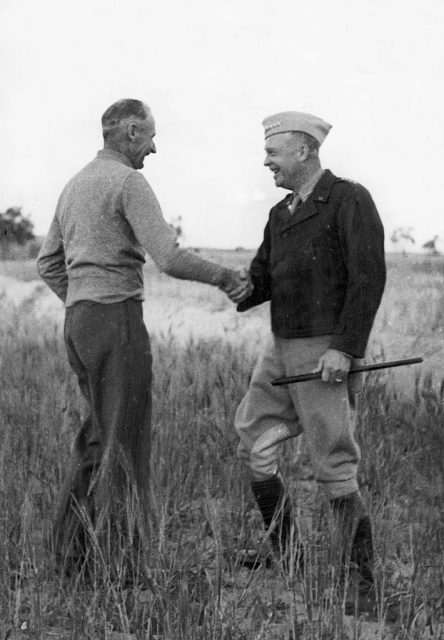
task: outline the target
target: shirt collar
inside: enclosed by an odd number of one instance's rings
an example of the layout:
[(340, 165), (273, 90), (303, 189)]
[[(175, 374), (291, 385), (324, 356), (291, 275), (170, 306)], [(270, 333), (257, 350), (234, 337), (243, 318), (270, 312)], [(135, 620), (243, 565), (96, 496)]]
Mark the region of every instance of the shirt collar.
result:
[(132, 167), (131, 162), (128, 157), (121, 153), (113, 149), (108, 148), (104, 148), (99, 150), (97, 154), (97, 158), (102, 159), (110, 159), (118, 161), (127, 166)]
[(305, 202), (311, 193), (321, 177), (324, 172), (324, 168), (319, 168), (302, 186), (299, 190), (298, 193), (302, 201)]

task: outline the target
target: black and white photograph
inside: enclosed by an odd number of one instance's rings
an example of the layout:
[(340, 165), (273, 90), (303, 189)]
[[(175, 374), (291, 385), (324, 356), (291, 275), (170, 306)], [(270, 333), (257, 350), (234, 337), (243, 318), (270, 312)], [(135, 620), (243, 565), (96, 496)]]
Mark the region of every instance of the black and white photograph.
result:
[(441, 193), (444, 171), (444, 2), (433, 0), (1, 0), (0, 11), (0, 439), (0, 640), (444, 640), (444, 207)]

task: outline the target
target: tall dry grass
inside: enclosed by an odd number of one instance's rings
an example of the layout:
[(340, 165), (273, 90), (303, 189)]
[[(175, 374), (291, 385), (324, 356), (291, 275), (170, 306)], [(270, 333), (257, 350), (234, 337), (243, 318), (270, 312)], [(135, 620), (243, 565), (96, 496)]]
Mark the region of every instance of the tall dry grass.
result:
[[(442, 635), (444, 596), (443, 554), (444, 550), (444, 471), (443, 392), (430, 379), (416, 380), (414, 396), (400, 399), (382, 376), (369, 376), (362, 400), (357, 434), (362, 447), (361, 484), (374, 521), (378, 566), (379, 622), (370, 628), (365, 622), (344, 620), (341, 601), (324, 599), (334, 581), (325, 563), (326, 542), (322, 525), (326, 512), (322, 495), (316, 494), (305, 454), (296, 461), (294, 447), (287, 447), (283, 463), (310, 567), (303, 580), (285, 574), (277, 567), (248, 573), (237, 564), (237, 550), (265, 544), (261, 523), (248, 488), (247, 478), (236, 459), (236, 439), (232, 428), (235, 409), (246, 389), (255, 356), (248, 350), (220, 339), (177, 342), (172, 335), (153, 341), (155, 371), (152, 470), (152, 516), (145, 559), (135, 570), (134, 586), (128, 589), (115, 573), (110, 577), (110, 565), (121, 566), (128, 550), (122, 541), (119, 558), (96, 555), (96, 569), (92, 582), (85, 581), (81, 575), (67, 580), (58, 574), (44, 541), (82, 407), (76, 384), (67, 364), (59, 325), (36, 320), (28, 306), (12, 309), (3, 304), (0, 331), (0, 441), (0, 637), (64, 638), (85, 639), (129, 637), (172, 640), (321, 639), (383, 637), (422, 639)], [(385, 609), (391, 600), (399, 602), (399, 621), (389, 629), (384, 624)]]
[[(238, 565), (238, 549), (267, 547), (260, 518), (249, 491), (247, 475), (236, 460), (236, 439), (233, 429), (233, 412), (247, 388), (258, 340), (243, 341), (247, 324), (267, 320), (267, 308), (254, 309), (245, 319), (233, 320), (225, 338), (179, 340), (168, 330), (153, 339), (154, 369), (154, 406), (150, 529), (144, 561), (134, 566), (133, 587), (128, 588), (124, 565), (130, 550), (122, 538), (119, 553), (111, 556), (90, 541), (96, 569), (89, 583), (82, 574), (67, 581), (58, 573), (44, 542), (82, 409), (76, 382), (67, 364), (59, 320), (35, 314), (44, 293), (39, 285), (32, 289), (36, 266), (31, 262), (0, 263), (0, 274), (26, 281), (30, 294), (16, 307), (5, 293), (0, 299), (0, 638), (71, 638), (76, 640), (106, 638), (234, 640), (390, 638), (421, 640), (443, 637), (444, 610), (444, 463), (442, 338), (444, 329), (443, 260), (412, 257), (402, 260), (389, 257), (389, 276), (385, 296), (375, 324), (370, 359), (425, 355), (427, 367), (408, 370), (401, 379), (389, 373), (369, 376), (360, 404), (358, 435), (363, 455), (359, 478), (373, 519), (377, 554), (378, 622), (344, 619), (341, 602), (334, 598), (335, 575), (328, 566), (327, 507), (321, 494), (317, 494), (305, 452), (290, 444), (283, 455), (283, 466), (309, 565), (303, 579), (283, 573), (278, 567), (248, 573)], [(220, 292), (197, 284), (172, 280), (146, 265), (147, 298), (172, 311), (191, 305), (208, 314), (231, 313), (231, 304)], [(252, 252), (203, 252), (204, 256), (234, 267), (248, 263)], [(398, 603), (399, 621), (389, 626), (384, 622), (389, 603)], [(135, 515), (129, 506), (129, 521)]]

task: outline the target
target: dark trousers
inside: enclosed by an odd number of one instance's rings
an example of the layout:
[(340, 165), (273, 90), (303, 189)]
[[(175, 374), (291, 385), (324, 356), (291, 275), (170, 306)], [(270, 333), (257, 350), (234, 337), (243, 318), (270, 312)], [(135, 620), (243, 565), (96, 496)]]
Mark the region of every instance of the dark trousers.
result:
[(96, 538), (100, 527), (109, 529), (123, 531), (126, 525), (122, 522), (129, 517), (128, 504), (137, 505), (137, 511), (146, 517), (149, 476), (150, 446), (152, 359), (148, 334), (143, 321), (141, 301), (128, 299), (122, 302), (106, 305), (82, 300), (66, 310), (65, 327), (65, 341), (69, 362), (77, 377), (82, 394), (87, 401), (88, 411), (76, 438), (66, 479), (61, 494), (55, 526), (54, 535), (57, 557), (84, 557), (92, 527)]

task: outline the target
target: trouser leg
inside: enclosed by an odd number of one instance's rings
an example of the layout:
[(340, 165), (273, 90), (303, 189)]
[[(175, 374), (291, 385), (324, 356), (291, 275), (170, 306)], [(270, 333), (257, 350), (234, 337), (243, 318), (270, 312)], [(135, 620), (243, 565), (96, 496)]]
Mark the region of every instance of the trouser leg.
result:
[(357, 474), (360, 452), (354, 436), (354, 414), (350, 405), (347, 382), (331, 385), (318, 380), (285, 386), (272, 387), (271, 380), (276, 377), (287, 376), (314, 370), (320, 356), (328, 347), (330, 340), (329, 335), (314, 338), (288, 339), (272, 338), (265, 348), (255, 368), (249, 388), (236, 413), (235, 425), (240, 438), (238, 453), (240, 458), (251, 468), (254, 480), (270, 478), (278, 472), (278, 456), (281, 444), (286, 440), (300, 434), (303, 430), (316, 480), (323, 486), (331, 499), (358, 491)]
[[(240, 438), (239, 457), (250, 467), (255, 482), (268, 481), (278, 474), (278, 456), (282, 443), (304, 431), (307, 445), (316, 479), (322, 485), (332, 500), (358, 491), (357, 474), (360, 452), (354, 436), (354, 417), (350, 402), (348, 386), (346, 382), (336, 385), (315, 381), (275, 388), (270, 384), (273, 378), (298, 374), (313, 370), (323, 352), (329, 347), (330, 336), (306, 339), (273, 339), (266, 345), (254, 371), (248, 392), (236, 412), (235, 425)], [(279, 503), (278, 491), (274, 492), (275, 509)], [(269, 512), (271, 507), (266, 507), (264, 511)]]
[(270, 540), (275, 551), (286, 554), (289, 541), (292, 520), (290, 500), (285, 494), (285, 490), (279, 474), (278, 458), (281, 447), (286, 441), (300, 433), (300, 427), (287, 389), (283, 387), (273, 387), (269, 380), (284, 374), (276, 357), (272, 338), (265, 347), (256, 365), (248, 391), (237, 410), (235, 418), (235, 426), (240, 438), (238, 453), (241, 460), (250, 468), (252, 475), (252, 491), (262, 515), (265, 527), (270, 533)]
[(100, 462), (100, 441), (96, 424), (91, 415), (91, 406), (89, 386), (86, 371), (79, 360), (75, 360), (76, 356), (74, 352), (68, 348), (69, 360), (72, 368), (77, 374), (80, 389), (86, 401), (86, 413), (73, 445), (70, 458), (59, 498), (53, 530), (53, 540), (55, 556), (62, 561), (64, 556), (69, 555), (70, 563), (81, 563), (85, 556), (87, 548), (88, 532), (89, 526), (94, 526), (95, 516), (95, 507), (91, 490)]
[[(365, 510), (359, 491), (357, 479), (358, 466), (360, 459), (360, 451), (354, 435), (355, 415), (350, 402), (350, 390), (346, 381), (334, 385), (317, 380), (289, 386), (289, 392), (304, 430), (306, 443), (317, 482), (323, 486), (331, 501), (335, 518), (335, 535), (332, 541), (334, 546), (331, 550), (331, 558), (339, 560), (340, 572), (351, 563), (357, 566), (360, 578), (368, 585), (372, 584), (373, 549), (370, 520)], [(292, 340), (277, 340), (277, 348), (285, 362), (287, 375), (313, 370), (321, 354), (328, 348), (329, 336), (315, 338)]]
[(129, 300), (112, 305), (99, 305), (91, 303), (79, 303), (67, 311), (65, 338), (70, 364), (78, 378), (80, 387), (88, 403), (90, 414), (83, 424), (75, 443), (70, 470), (62, 493), (56, 526), (61, 533), (69, 520), (76, 520), (78, 505), (87, 504), (89, 516), (97, 523), (110, 518), (115, 522), (124, 515), (128, 504), (128, 492), (133, 493), (146, 516), (149, 469), (151, 401), (151, 357), (148, 335), (143, 324), (141, 305), (137, 301)]
[[(355, 416), (350, 404), (347, 380), (337, 384), (331, 384), (318, 380), (289, 385), (289, 393), (299, 419), (303, 427), (305, 439), (316, 481), (323, 486), (328, 496), (332, 499), (358, 491), (357, 472), (360, 459), (360, 451), (354, 436)], [(285, 375), (291, 375), (314, 370), (319, 358), (328, 347), (330, 340), (329, 335), (303, 339), (276, 339), (276, 348), (285, 366)]]

